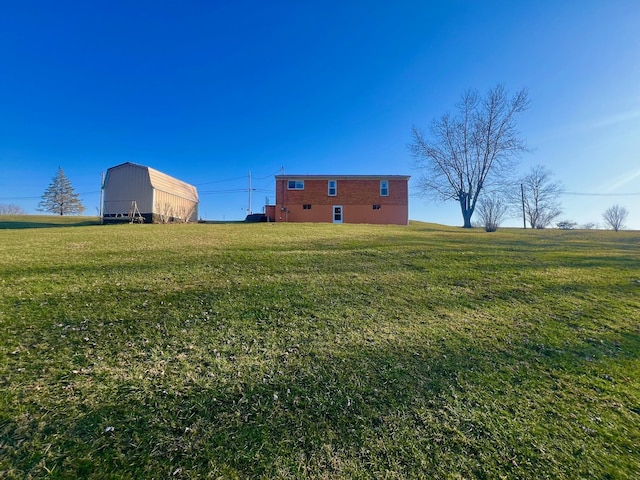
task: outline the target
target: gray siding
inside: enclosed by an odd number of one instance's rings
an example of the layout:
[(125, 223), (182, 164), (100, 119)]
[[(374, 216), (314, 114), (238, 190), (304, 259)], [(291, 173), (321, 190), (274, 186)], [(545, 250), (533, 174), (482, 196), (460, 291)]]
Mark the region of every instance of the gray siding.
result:
[(109, 169), (105, 180), (104, 199), (104, 215), (120, 214), (125, 215), (129, 212), (132, 201), (136, 201), (138, 208), (142, 214), (153, 214), (153, 190), (147, 169), (144, 167), (132, 164), (125, 164), (120, 166)]

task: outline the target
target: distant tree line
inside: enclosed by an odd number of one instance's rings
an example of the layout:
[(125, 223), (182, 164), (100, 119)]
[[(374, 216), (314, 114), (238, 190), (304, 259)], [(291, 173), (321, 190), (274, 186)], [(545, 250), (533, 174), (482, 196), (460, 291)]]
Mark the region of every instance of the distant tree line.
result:
[(23, 208), (15, 204), (0, 204), (0, 215), (23, 215), (26, 213)]

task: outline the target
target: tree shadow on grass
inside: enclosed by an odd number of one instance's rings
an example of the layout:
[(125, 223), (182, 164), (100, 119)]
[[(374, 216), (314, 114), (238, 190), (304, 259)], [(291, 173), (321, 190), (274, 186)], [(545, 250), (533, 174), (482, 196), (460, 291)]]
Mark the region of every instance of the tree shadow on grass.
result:
[[(87, 219), (86, 217), (76, 219), (66, 218), (63, 220), (56, 217), (47, 217), (38, 216), (31, 220), (24, 216), (18, 218), (4, 217), (0, 216), (0, 230), (14, 230), (40, 228), (78, 227), (100, 225), (100, 221), (97, 219)], [(56, 220), (51, 219), (56, 218)]]
[[(538, 351), (535, 345), (523, 344), (497, 349), (487, 345), (418, 338), (392, 345), (353, 345), (328, 352), (310, 348), (291, 348), (278, 357), (250, 358), (255, 364), (244, 370), (239, 364), (235, 380), (216, 377), (214, 358), (195, 358), (153, 377), (123, 380), (116, 383), (97, 373), (93, 381), (104, 389), (99, 406), (83, 401), (81, 392), (69, 399), (74, 408), (42, 415), (35, 403), (23, 407), (32, 414), (30, 428), (19, 428), (16, 422), (5, 419), (2, 423), (3, 446), (15, 452), (3, 460), (16, 471), (37, 476), (56, 466), (58, 476), (169, 477), (177, 472), (190, 479), (208, 476), (230, 478), (407, 478), (459, 476), (469, 478), (581, 477), (587, 472), (605, 474), (606, 464), (599, 470), (599, 445), (606, 442), (580, 421), (580, 416), (601, 415), (605, 404), (611, 402), (611, 392), (593, 393), (586, 400), (571, 384), (567, 390), (561, 383), (584, 378), (584, 371), (572, 376), (566, 373), (567, 364), (580, 371), (591, 367), (595, 344), (576, 345), (559, 357), (555, 350)], [(608, 338), (625, 346), (625, 357), (638, 355), (640, 340), (637, 334), (625, 334), (624, 338)], [(184, 381), (184, 376), (200, 366), (200, 373)], [(38, 452), (33, 449), (34, 436), (40, 445), (48, 447)], [(242, 363), (241, 350), (232, 361)]]
[[(28, 358), (31, 365), (56, 356), (63, 344), (90, 367), (89, 345), (96, 340), (93, 355), (103, 355), (115, 372), (124, 358), (124, 369), (146, 368), (149, 373), (139, 377), (119, 377), (106, 369), (81, 375), (75, 383), (52, 376), (45, 361), (38, 380), (15, 385), (25, 397), (16, 417), (0, 413), (0, 467), (16, 477), (43, 476), (53, 469), (52, 477), (152, 477), (297, 478), (318, 477), (475, 478), (604, 478), (612, 464), (623, 461), (638, 436), (631, 420), (618, 424), (606, 420), (613, 407), (637, 416), (638, 404), (626, 404), (607, 377), (594, 378), (603, 362), (637, 362), (640, 343), (637, 331), (593, 330), (602, 321), (589, 320), (588, 340), (569, 334), (585, 320), (604, 315), (597, 304), (557, 320), (542, 313), (539, 325), (515, 324), (504, 337), (510, 344), (477, 340), (478, 328), (464, 336), (438, 325), (438, 337), (416, 332), (415, 339), (397, 334), (396, 340), (366, 339), (352, 333), (364, 310), (373, 309), (381, 316), (396, 314), (390, 306), (375, 305), (375, 283), (354, 281), (350, 288), (328, 285), (322, 290), (307, 291), (305, 285), (278, 280), (245, 287), (180, 286), (156, 299), (145, 289), (118, 288), (115, 292), (129, 302), (119, 313), (111, 312), (115, 326), (106, 327), (97, 341), (92, 330), (59, 329), (38, 343), (52, 347)], [(92, 292), (86, 291), (53, 300), (36, 296), (23, 303), (30, 324), (37, 306), (49, 301), (41, 313), (52, 322), (70, 324), (86, 314), (92, 324), (105, 319)], [(518, 300), (529, 288), (497, 284), (495, 291), (479, 288), (477, 282), (455, 303), (450, 295), (424, 297), (431, 303), (421, 311), (424, 318), (437, 309), (473, 309)], [(593, 291), (588, 281), (560, 280), (534, 287), (530, 293), (549, 293), (554, 299)], [(340, 262), (335, 268), (343, 278), (352, 278), (371, 262), (386, 260), (385, 252), (357, 251), (367, 262)], [(161, 355), (163, 374), (155, 356), (141, 349), (138, 356), (120, 354), (128, 348), (123, 340), (140, 343), (145, 336)], [(199, 332), (202, 338), (190, 334), (186, 319), (202, 321), (204, 312), (213, 316)], [(30, 384), (50, 383), (51, 398), (31, 396)], [(322, 264), (323, 256), (313, 254), (300, 261), (307, 265)], [(566, 336), (547, 334), (549, 324), (559, 324)], [(406, 266), (428, 267), (428, 258), (417, 257)], [(348, 328), (347, 342), (331, 346), (329, 339), (341, 340), (342, 328)], [(15, 367), (24, 368), (19, 352), (9, 357)], [(620, 259), (601, 258), (597, 265), (618, 264)], [(69, 395), (64, 409), (53, 397)], [(339, 318), (334, 309), (358, 311)], [(83, 307), (69, 314), (64, 302)], [(195, 354), (184, 348), (186, 342), (196, 343)], [(114, 273), (102, 266), (91, 275)], [(362, 324), (375, 332), (375, 318)], [(598, 429), (609, 428), (608, 438), (600, 435)], [(128, 263), (109, 267), (121, 272)], [(635, 283), (624, 288), (631, 295)], [(459, 275), (446, 281), (459, 282)]]

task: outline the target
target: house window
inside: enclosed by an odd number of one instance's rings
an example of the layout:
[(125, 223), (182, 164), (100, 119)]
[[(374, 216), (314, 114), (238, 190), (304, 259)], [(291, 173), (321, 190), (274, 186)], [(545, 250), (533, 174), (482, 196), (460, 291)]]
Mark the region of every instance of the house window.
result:
[(374, 204), (373, 206), (373, 210), (379, 210), (381, 209), (381, 205), (378, 205)]
[(288, 189), (291, 190), (303, 190), (304, 188), (304, 180), (289, 180), (288, 183)]
[(389, 196), (389, 184), (387, 180), (384, 180), (380, 181), (380, 196)]
[(335, 180), (329, 180), (328, 183), (328, 196), (337, 196), (337, 181)]
[(303, 209), (306, 210), (310, 210), (311, 208), (311, 204), (303, 204)]

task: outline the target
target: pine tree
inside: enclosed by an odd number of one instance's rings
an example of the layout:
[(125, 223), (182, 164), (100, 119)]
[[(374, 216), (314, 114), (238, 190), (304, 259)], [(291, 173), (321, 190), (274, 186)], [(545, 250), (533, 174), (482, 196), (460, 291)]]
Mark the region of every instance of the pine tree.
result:
[(49, 212), (55, 214), (63, 215), (68, 214), (81, 214), (86, 210), (79, 197), (79, 195), (75, 193), (72, 185), (70, 181), (65, 175), (61, 167), (59, 167), (58, 172), (47, 189), (44, 193), (38, 207), (39, 211)]

